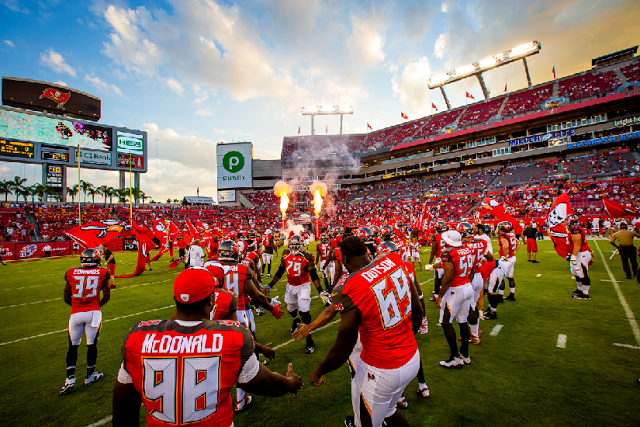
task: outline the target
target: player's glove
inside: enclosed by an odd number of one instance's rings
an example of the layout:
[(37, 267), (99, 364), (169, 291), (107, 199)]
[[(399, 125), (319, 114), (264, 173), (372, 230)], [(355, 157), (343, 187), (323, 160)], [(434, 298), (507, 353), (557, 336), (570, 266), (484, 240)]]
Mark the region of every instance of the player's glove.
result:
[(270, 299), (270, 304), (275, 307), (281, 305), (280, 301), (278, 300), (278, 296), (277, 296)]
[(325, 290), (319, 293), (320, 297), (322, 300), (325, 307), (328, 307), (332, 302), (330, 294)]
[(572, 256), (571, 254), (567, 254), (565, 258), (567, 262), (568, 261), (569, 262)]
[(418, 331), (418, 333), (423, 334), (427, 334), (428, 332), (428, 321), (427, 317), (423, 317), (421, 326), (420, 327)]
[(431, 264), (426, 264), (424, 267), (424, 271), (432, 271), (433, 269), (433, 265)]
[(576, 265), (577, 265), (577, 257), (576, 255), (572, 255), (571, 254), (570, 259), (571, 264)]
[(274, 305), (272, 312), (271, 310), (271, 314), (277, 319), (279, 319), (282, 317), (283, 313), (284, 312), (280, 309), (280, 305), (276, 305), (275, 307)]
[(505, 256), (501, 256), (500, 259), (500, 261), (507, 261), (507, 258)]

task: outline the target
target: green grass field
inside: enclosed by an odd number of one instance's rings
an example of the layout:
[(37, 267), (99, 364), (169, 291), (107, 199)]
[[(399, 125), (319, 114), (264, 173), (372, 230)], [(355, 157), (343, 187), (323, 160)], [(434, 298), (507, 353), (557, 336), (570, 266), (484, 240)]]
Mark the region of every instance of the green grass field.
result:
[[(413, 426), (511, 426), (515, 425), (556, 426), (626, 426), (640, 424), (640, 387), (635, 380), (640, 377), (640, 353), (638, 349), (614, 346), (616, 342), (638, 347), (632, 328), (598, 250), (600, 248), (632, 312), (640, 313), (640, 284), (624, 278), (618, 256), (609, 262), (610, 246), (606, 241), (591, 242), (595, 262), (591, 269), (591, 301), (572, 300), (568, 295), (575, 287), (566, 262), (554, 253), (551, 241), (540, 242), (539, 264), (526, 263), (526, 251), (521, 248), (515, 270), (517, 301), (500, 304), (497, 321), (481, 321), (482, 345), (470, 347), (472, 364), (461, 369), (449, 370), (440, 367), (437, 362), (448, 356), (448, 349), (441, 329), (437, 327), (438, 311), (428, 300), (429, 333), (417, 337), (425, 373), (432, 396), (427, 402), (415, 394), (417, 380), (412, 381), (405, 392), (410, 406), (402, 412)], [(167, 318), (173, 310), (172, 280), (182, 269), (168, 270), (168, 256), (154, 263), (154, 270), (132, 279), (119, 279), (110, 301), (103, 309), (103, 327), (100, 335), (97, 369), (105, 373), (105, 379), (90, 387), (82, 386), (86, 363), (86, 345), (80, 346), (77, 375), (80, 381), (70, 395), (60, 397), (57, 392), (64, 382), (69, 308), (62, 300), (64, 271), (79, 264), (77, 257), (14, 263), (0, 269), (0, 426), (87, 426), (105, 420), (111, 413), (112, 389), (120, 363), (120, 344), (126, 332), (136, 321)], [(308, 383), (309, 373), (326, 355), (335, 338), (337, 327), (335, 323), (315, 333), (316, 353), (304, 355), (304, 342), (289, 342), (291, 321), (286, 313), (279, 321), (268, 314), (257, 319), (257, 339), (278, 346), (277, 358), (267, 366), (283, 374), (289, 361), (306, 382), (299, 394), (276, 398), (254, 397), (254, 402), (247, 411), (234, 417), (235, 426), (341, 426), (346, 415), (351, 414), (349, 374), (346, 366), (326, 376), (323, 386), (316, 388)], [(133, 252), (116, 254), (119, 275), (133, 271), (136, 256)], [(418, 272), (424, 294), (429, 294), (433, 288), (432, 273)], [(321, 301), (317, 298), (312, 301), (312, 316), (318, 315), (322, 308)], [(567, 336), (566, 348), (556, 347), (559, 333)], [(275, 288), (275, 294), (283, 296), (285, 281), (281, 280)], [(504, 325), (497, 337), (489, 334), (497, 324)], [(428, 261), (428, 250), (422, 259)]]

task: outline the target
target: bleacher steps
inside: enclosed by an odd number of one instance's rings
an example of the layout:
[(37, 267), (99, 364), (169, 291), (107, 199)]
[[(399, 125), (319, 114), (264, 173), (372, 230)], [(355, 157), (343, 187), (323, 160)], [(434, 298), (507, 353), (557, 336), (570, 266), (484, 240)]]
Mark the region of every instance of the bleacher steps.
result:
[(33, 224), (34, 225), (34, 229), (35, 235), (36, 240), (42, 240), (42, 236), (40, 232), (39, 226), (34, 214), (33, 213), (29, 213), (25, 215), (28, 222)]
[(558, 97), (559, 89), (559, 81), (556, 80), (554, 83), (552, 93), (552, 97)]
[(626, 76), (623, 74), (619, 67), (618, 67), (614, 69), (614, 70), (621, 84), (623, 84), (627, 82)]
[(505, 98), (500, 108), (496, 114), (496, 116), (502, 116), (502, 114), (503, 110), (507, 103), (510, 95), (508, 93), (506, 97), (505, 95)]
[(242, 206), (243, 206), (250, 209), (254, 209), (255, 207), (255, 205), (251, 202), (242, 194), (238, 192), (237, 194), (238, 198), (238, 200)]

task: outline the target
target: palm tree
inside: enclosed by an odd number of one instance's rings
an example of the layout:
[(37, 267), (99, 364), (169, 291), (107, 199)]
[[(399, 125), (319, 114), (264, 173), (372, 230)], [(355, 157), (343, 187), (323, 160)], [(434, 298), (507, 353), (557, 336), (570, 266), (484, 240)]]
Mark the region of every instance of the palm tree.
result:
[(172, 201), (176, 204), (179, 204), (180, 202), (180, 200), (176, 199), (175, 199)]
[(146, 194), (145, 193), (141, 191), (140, 194), (140, 199), (141, 199), (143, 203), (143, 205), (146, 199), (150, 199), (151, 198), (150, 196), (146, 196)]
[(13, 181), (8, 181), (8, 184), (10, 189), (16, 196), (16, 203), (18, 200), (18, 195), (19, 197), (18, 190), (23, 187), (24, 182), (28, 181), (27, 180), (26, 178), (20, 178), (19, 176), (15, 176)]
[(82, 190), (84, 194), (84, 199), (86, 204), (86, 199), (87, 193), (90, 188), (93, 188), (93, 185), (90, 183), (83, 180), (80, 180), (80, 187)]
[(36, 184), (35, 189), (36, 194), (41, 202), (45, 199), (45, 195), (48, 194), (52, 194), (54, 190), (50, 187), (46, 185), (40, 184)]
[(137, 204), (137, 202), (141, 197), (141, 192), (140, 188), (136, 187), (132, 187), (131, 190), (131, 194), (133, 198), (134, 204)]
[(79, 190), (77, 184), (72, 187), (67, 187), (67, 194), (72, 197), (72, 202), (73, 204), (76, 195), (78, 195)]
[(106, 199), (108, 195), (107, 191), (108, 187), (106, 185), (102, 185), (96, 189), (97, 193), (97, 194), (105, 196), (104, 197), (104, 202), (106, 205)]
[(34, 199), (36, 195), (36, 188), (37, 186), (35, 184), (33, 185), (25, 188), (29, 189), (28, 190), (31, 197), (32, 204), (33, 202), (34, 204)]
[(27, 198), (30, 194), (30, 187), (26, 186), (28, 187), (23, 187), (16, 190), (16, 195), (18, 196), (22, 196), (24, 200), (25, 204), (27, 202)]
[(166, 201), (167, 204), (171, 204), (172, 202), (172, 201), (169, 197)]
[(9, 182), (9, 181), (2, 180), (1, 182), (0, 180), (0, 194), (4, 194), (5, 196), (5, 202), (7, 202), (8, 194), (11, 193), (11, 188)]
[(88, 188), (87, 192), (92, 198), (92, 203), (95, 204), (95, 195), (98, 194), (98, 189), (94, 188), (95, 187), (91, 187), (89, 188)]
[(116, 195), (118, 196), (119, 200), (119, 202), (126, 202), (127, 198), (127, 197), (129, 194), (129, 190), (126, 188), (121, 188), (119, 189), (115, 189)]

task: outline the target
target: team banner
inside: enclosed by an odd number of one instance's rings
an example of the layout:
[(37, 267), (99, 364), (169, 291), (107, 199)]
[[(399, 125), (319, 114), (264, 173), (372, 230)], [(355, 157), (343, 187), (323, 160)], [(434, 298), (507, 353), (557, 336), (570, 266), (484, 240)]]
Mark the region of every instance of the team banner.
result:
[(613, 201), (603, 197), (603, 201), (606, 209), (611, 216), (616, 218), (625, 217), (635, 217), (640, 216), (640, 209), (636, 208), (628, 207), (621, 204)]
[(154, 221), (154, 231), (155, 235), (161, 243), (163, 243), (167, 240), (168, 236), (168, 231), (165, 224), (164, 220), (156, 219)]
[(493, 199), (487, 198), (483, 198), (481, 210), (488, 212), (492, 214), (497, 217), (501, 221), (509, 221), (513, 227), (513, 231), (515, 235), (521, 234), (523, 230), (518, 221), (514, 218), (512, 214), (506, 211), (505, 207), (499, 202)]
[(217, 189), (248, 188), (252, 187), (252, 143), (235, 143), (229, 144), (217, 144)]
[(561, 257), (566, 258), (569, 252), (568, 249), (568, 239), (567, 241), (568, 232), (565, 225), (565, 220), (567, 216), (573, 214), (567, 193), (563, 193), (554, 200), (549, 213), (546, 219), (546, 223), (548, 228), (548, 234), (554, 245), (555, 250)]
[(129, 237), (134, 235), (133, 226), (126, 221), (114, 220), (101, 220), (75, 227), (66, 233), (70, 237), (76, 241), (85, 248), (94, 248), (105, 244), (116, 237)]
[(15, 243), (0, 243), (0, 254), (2, 257), (2, 261), (14, 260), (16, 259), (15, 248)]
[(17, 243), (15, 246), (15, 259), (21, 259), (40, 258), (45, 256), (44, 249), (47, 245), (50, 249), (50, 256), (55, 256), (70, 255), (70, 241), (51, 241), (53, 242), (35, 243)]

